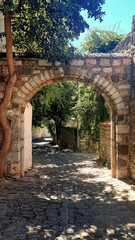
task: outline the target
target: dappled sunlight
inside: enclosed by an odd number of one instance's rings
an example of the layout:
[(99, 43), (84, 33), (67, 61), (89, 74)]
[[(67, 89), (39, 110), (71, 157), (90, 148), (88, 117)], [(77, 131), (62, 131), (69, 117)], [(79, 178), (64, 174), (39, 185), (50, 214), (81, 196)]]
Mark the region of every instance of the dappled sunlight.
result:
[(107, 168), (98, 165), (98, 161), (95, 160), (96, 156), (94, 156), (89, 153), (74, 153), (68, 152), (66, 153), (55, 150), (53, 154), (44, 149), (38, 152), (42, 154), (37, 156), (36, 157), (34, 167), (31, 171), (27, 172), (26, 176), (20, 180), (16, 181), (11, 179), (9, 180), (5, 180), (5, 182), (0, 190), (0, 221), (3, 222), (2, 227), (2, 235), (5, 239), (9, 239), (11, 229), (15, 232), (16, 240), (20, 239), (19, 236), (26, 236), (22, 239), (41, 239), (71, 240), (82, 239), (134, 239), (135, 221), (134, 215), (135, 213), (135, 193), (128, 184), (119, 180), (111, 178), (111, 171), (106, 169)]
[[(120, 192), (116, 192), (116, 188), (120, 181), (116, 180), (113, 183), (93, 181), (89, 183), (78, 180), (78, 178), (73, 182), (57, 178), (53, 179), (56, 176), (51, 176), (51, 180), (43, 182), (39, 179), (33, 179), (33, 183), (27, 182), (27, 186), (23, 178), (20, 182), (7, 181), (5, 189), (10, 200), (8, 207), (6, 211), (6, 216), (9, 220), (9, 226), (14, 223), (17, 228), (18, 223), (28, 239), (33, 239), (40, 235), (40, 239), (48, 239), (46, 238), (55, 239), (93, 239), (98, 238), (103, 239), (104, 237), (120, 239), (120, 238), (129, 239), (134, 236), (135, 223), (134, 220), (135, 201), (121, 199), (119, 195), (123, 188), (124, 193), (123, 185)], [(12, 215), (10, 211), (10, 206), (12, 206), (12, 211), (17, 214)], [(18, 191), (13, 195), (12, 190), (13, 188)], [(5, 226), (5, 231), (9, 228)], [(1, 195), (2, 196), (3, 191), (2, 189)]]
[(55, 168), (59, 167), (55, 164), (48, 164), (47, 166), (45, 165), (40, 165), (42, 164), (38, 165), (34, 168), (38, 168), (36, 169), (40, 168), (38, 169), (45, 168)]

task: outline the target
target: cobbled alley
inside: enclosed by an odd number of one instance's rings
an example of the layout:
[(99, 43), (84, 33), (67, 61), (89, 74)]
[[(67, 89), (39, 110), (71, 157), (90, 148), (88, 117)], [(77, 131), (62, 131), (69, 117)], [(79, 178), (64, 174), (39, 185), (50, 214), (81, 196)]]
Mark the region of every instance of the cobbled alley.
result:
[(101, 166), (96, 160), (96, 154), (84, 153), (75, 153), (54, 147), (34, 144), (33, 155), (33, 169), (26, 173), (26, 176), (18, 180), (6, 177), (0, 181), (0, 240), (40, 240), (44, 239), (51, 240), (97, 239), (135, 239), (135, 191), (131, 189), (131, 185), (119, 180), (111, 178), (111, 172), (106, 168)]

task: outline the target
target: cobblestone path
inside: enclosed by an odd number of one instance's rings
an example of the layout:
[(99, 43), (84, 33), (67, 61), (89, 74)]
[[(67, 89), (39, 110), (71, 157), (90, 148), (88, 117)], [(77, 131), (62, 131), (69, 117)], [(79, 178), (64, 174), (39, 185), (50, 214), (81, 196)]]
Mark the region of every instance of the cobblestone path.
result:
[(0, 183), (0, 239), (5, 240), (37, 240), (48, 239), (52, 240), (96, 239), (135, 239), (135, 191), (131, 190), (131, 186), (121, 181), (111, 178), (110, 171), (103, 167), (99, 167), (95, 159), (95, 154), (83, 153), (62, 152), (53, 148), (48, 149), (44, 146), (34, 148), (34, 154), (35, 168), (30, 171), (25, 177), (19, 180), (4, 178)]

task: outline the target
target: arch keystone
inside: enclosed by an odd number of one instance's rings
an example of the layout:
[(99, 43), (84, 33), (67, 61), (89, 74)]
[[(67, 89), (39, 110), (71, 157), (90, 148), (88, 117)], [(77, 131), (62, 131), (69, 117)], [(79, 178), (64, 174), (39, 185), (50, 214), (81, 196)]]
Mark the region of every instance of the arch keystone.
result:
[(94, 83), (97, 83), (99, 81), (100, 77), (100, 75), (96, 75), (94, 79)]

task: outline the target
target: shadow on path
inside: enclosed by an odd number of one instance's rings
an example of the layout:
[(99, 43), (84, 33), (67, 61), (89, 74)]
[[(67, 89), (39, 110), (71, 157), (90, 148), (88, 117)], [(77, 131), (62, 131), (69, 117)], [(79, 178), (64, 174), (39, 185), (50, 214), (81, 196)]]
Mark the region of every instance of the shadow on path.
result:
[(18, 240), (55, 239), (59, 240), (70, 239), (135, 239), (135, 193), (131, 190), (129, 185), (116, 179), (111, 179), (110, 171), (97, 165), (95, 154), (83, 153), (62, 152), (62, 150), (55, 148), (46, 149), (42, 146), (35, 149), (36, 156), (34, 161), (35, 167), (27, 173), (25, 177), (19, 180), (2, 180), (0, 191), (0, 239), (11, 240)]

